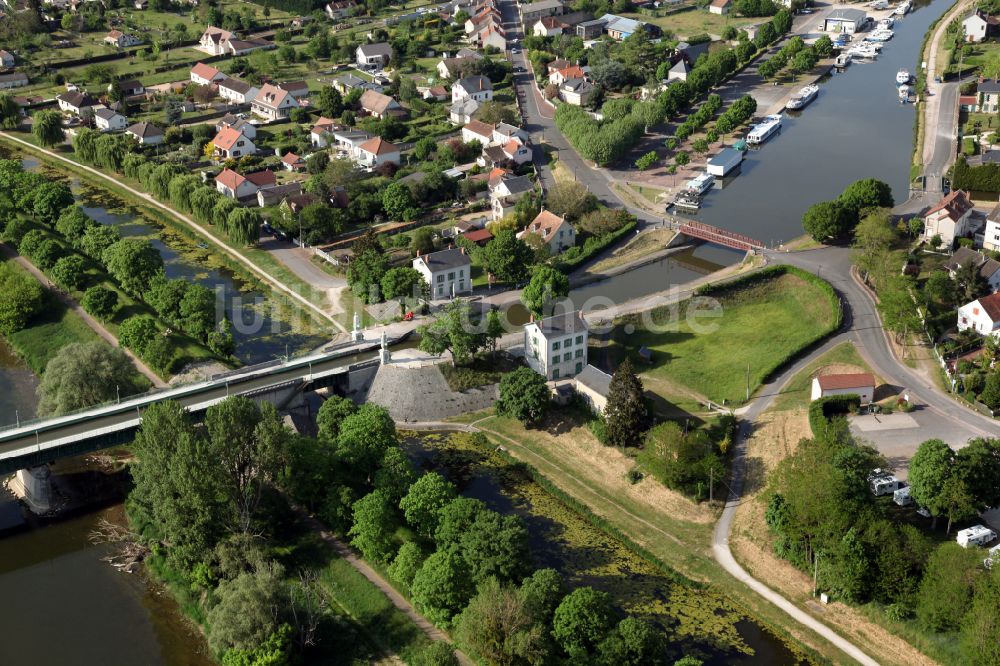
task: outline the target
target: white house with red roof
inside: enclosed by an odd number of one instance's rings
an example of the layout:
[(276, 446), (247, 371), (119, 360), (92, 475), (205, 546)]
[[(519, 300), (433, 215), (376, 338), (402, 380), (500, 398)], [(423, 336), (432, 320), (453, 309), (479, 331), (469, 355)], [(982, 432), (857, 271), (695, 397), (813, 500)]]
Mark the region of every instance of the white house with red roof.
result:
[(227, 126), (222, 128), (212, 140), (212, 144), (214, 148), (216, 157), (220, 159), (236, 159), (247, 155), (251, 155), (255, 154), (257, 150), (253, 141), (240, 132), (235, 128)]
[(869, 373), (849, 373), (847, 374), (828, 374), (814, 377), (812, 381), (811, 400), (816, 400), (824, 397), (855, 394), (861, 398), (862, 405), (873, 402), (876, 383), (874, 376)]
[(401, 159), (400, 151), (398, 147), (379, 137), (375, 137), (360, 144), (356, 150), (356, 160), (359, 165), (370, 168), (376, 168), (384, 164), (391, 163), (399, 166)]
[(300, 108), (299, 103), (291, 93), (271, 84), (264, 84), (252, 102), (251, 110), (255, 114), (270, 121), (287, 118), (292, 109)]
[(333, 142), (333, 132), (337, 125), (334, 120), (321, 116), (311, 129), (310, 136), (311, 145), (315, 148), (325, 148)]
[(955, 239), (966, 236), (974, 230), (974, 225), (972, 220), (973, 206), (966, 192), (959, 190), (953, 190), (941, 200), (924, 215), (924, 226), (923, 237), (928, 240), (936, 236), (940, 237), (943, 243), (949, 247), (954, 243)]
[(281, 159), (282, 166), (288, 171), (297, 172), (306, 171), (306, 162), (302, 157), (292, 152), (287, 152)]
[(728, 14), (732, 6), (732, 0), (712, 0), (709, 6), (709, 12), (714, 14), (721, 15)]
[(957, 316), (957, 325), (959, 332), (971, 329), (982, 335), (1000, 335), (1000, 293), (996, 293), (975, 300), (960, 307)]
[(549, 74), (549, 81), (557, 85), (562, 85), (565, 81), (576, 78), (584, 79), (587, 78), (588, 70), (578, 65), (570, 65), (566, 67), (555, 71)]
[(245, 176), (227, 168), (222, 171), (215, 179), (217, 191), (228, 197), (239, 200), (255, 197), (258, 191), (276, 186), (276, 179), (274, 173), (268, 170), (251, 173)]
[(223, 80), (227, 78), (225, 74), (219, 70), (211, 66), (204, 63), (199, 62), (190, 70), (190, 80), (199, 85), (209, 85)]
[(553, 256), (575, 245), (576, 237), (576, 232), (574, 227), (562, 217), (556, 215), (543, 209), (526, 228), (516, 235), (520, 239), (531, 233), (541, 237), (542, 241), (547, 245)]
[(462, 139), (463, 143), (479, 142), (484, 147), (494, 144), (493, 133), (496, 126), (477, 120), (473, 120), (462, 128)]

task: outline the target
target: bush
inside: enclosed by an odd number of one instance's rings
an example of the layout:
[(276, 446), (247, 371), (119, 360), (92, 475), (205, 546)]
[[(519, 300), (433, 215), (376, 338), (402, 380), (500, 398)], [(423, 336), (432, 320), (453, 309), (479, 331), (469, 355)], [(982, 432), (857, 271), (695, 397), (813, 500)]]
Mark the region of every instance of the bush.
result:
[(31, 276), (18, 270), (9, 262), (0, 263), (0, 293), (4, 294), (0, 302), (0, 334), (8, 335), (24, 329), (32, 317), (40, 313), (44, 305), (44, 293), (41, 285)]
[(83, 258), (77, 255), (70, 255), (59, 259), (52, 268), (52, 275), (56, 282), (65, 289), (74, 290), (82, 288), (85, 284), (87, 280), (86, 269), (86, 263)]
[(117, 306), (118, 298), (117, 292), (101, 286), (94, 286), (87, 289), (82, 299), (81, 304), (86, 311), (93, 316), (101, 320), (106, 321), (111, 318), (114, 313)]
[(846, 394), (825, 397), (815, 400), (810, 405), (808, 414), (810, 426), (814, 436), (819, 436), (825, 429), (831, 419), (851, 413), (856, 413), (860, 406), (860, 396), (856, 394)]

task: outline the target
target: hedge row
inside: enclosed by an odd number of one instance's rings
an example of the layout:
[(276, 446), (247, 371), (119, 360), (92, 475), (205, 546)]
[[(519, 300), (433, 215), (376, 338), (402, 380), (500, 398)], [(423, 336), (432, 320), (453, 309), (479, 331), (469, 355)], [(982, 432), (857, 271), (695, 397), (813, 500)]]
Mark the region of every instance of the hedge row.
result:
[(855, 394), (845, 394), (824, 397), (813, 401), (810, 405), (808, 415), (811, 430), (814, 436), (819, 436), (824, 430), (832, 418), (838, 417), (857, 412), (861, 403), (860, 395)]
[[(582, 246), (578, 246), (564, 253), (557, 262), (557, 267), (564, 272), (568, 272), (574, 270), (620, 239), (635, 230), (637, 222), (633, 219), (617, 230), (599, 236), (588, 238)], [(581, 250), (578, 254), (567, 256), (572, 250), (577, 248)]]

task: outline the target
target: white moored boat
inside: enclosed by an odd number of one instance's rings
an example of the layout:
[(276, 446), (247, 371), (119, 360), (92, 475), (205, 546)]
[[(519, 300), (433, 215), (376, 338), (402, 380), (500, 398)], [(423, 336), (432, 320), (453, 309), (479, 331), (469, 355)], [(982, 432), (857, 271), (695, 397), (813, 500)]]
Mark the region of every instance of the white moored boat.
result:
[(910, 92), (910, 87), (907, 85), (901, 85), (898, 89), (899, 100), (903, 103), (909, 102)]
[(706, 172), (699, 175), (687, 183), (686, 190), (699, 196), (711, 188), (715, 181), (714, 175)]
[(753, 127), (748, 134), (746, 138), (747, 143), (753, 145), (760, 144), (767, 140), (770, 136), (780, 130), (782, 119), (781, 114), (765, 116), (764, 121)]
[(911, 4), (907, 1), (902, 3), (896, 7), (892, 14), (898, 16), (905, 16), (909, 12), (911, 8)]
[(791, 110), (795, 110), (803, 108), (807, 105), (817, 96), (819, 89), (817, 85), (807, 85), (791, 97), (786, 104), (786, 109)]
[(900, 69), (896, 75), (896, 81), (897, 85), (904, 85), (909, 83), (911, 79), (910, 73), (905, 69)]
[(835, 60), (835, 66), (839, 68), (843, 68), (849, 65), (852, 60), (852, 56), (850, 52), (846, 52), (838, 55)]

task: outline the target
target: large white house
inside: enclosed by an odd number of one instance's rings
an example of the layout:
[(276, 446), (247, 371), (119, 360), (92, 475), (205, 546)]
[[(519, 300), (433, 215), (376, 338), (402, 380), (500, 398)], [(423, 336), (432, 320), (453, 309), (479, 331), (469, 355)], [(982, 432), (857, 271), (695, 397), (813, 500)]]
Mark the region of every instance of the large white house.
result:
[(260, 190), (276, 187), (276, 181), (274, 173), (269, 170), (258, 171), (244, 176), (230, 169), (225, 169), (215, 179), (217, 191), (227, 197), (239, 200), (255, 197)]
[(227, 51), (227, 44), (229, 39), (233, 36), (232, 32), (211, 26), (206, 28), (199, 40), (198, 49), (211, 55), (224, 55)]
[(153, 145), (162, 143), (164, 139), (164, 132), (157, 126), (147, 122), (138, 122), (127, 128), (126, 133), (132, 136), (139, 143), (145, 145)]
[(199, 62), (190, 70), (190, 80), (199, 85), (208, 85), (226, 79), (226, 75), (218, 69), (204, 63)]
[(218, 82), (219, 96), (229, 101), (234, 104), (246, 104), (252, 102), (260, 90), (251, 84), (235, 78), (227, 78)]
[(127, 120), (124, 116), (108, 108), (102, 107), (94, 110), (94, 123), (96, 128), (101, 131), (115, 131), (124, 130), (128, 125)]
[(997, 335), (1000, 330), (1000, 292), (977, 299), (958, 308), (957, 325), (959, 332), (971, 329), (982, 335)]
[(217, 158), (222, 159), (239, 158), (248, 155), (256, 154), (256, 149), (254, 142), (232, 126), (227, 126), (222, 128), (212, 140), (212, 144)]
[(98, 102), (86, 92), (78, 91), (70, 91), (57, 95), (56, 100), (61, 111), (71, 113), (79, 116), (89, 112)]
[(549, 211), (541, 210), (527, 228), (517, 234), (517, 238), (521, 239), (530, 234), (538, 235), (548, 248), (550, 254), (554, 256), (575, 245), (576, 239), (576, 232), (571, 223)]
[(107, 33), (104, 42), (117, 48), (125, 48), (137, 45), (142, 43), (142, 40), (132, 35), (128, 34), (116, 29), (114, 29)]
[(291, 93), (271, 84), (264, 84), (254, 98), (251, 107), (253, 113), (266, 119), (272, 121), (288, 117), (291, 110), (300, 107), (299, 103)]
[(493, 96), (493, 88), (490, 79), (484, 76), (479, 75), (460, 79), (451, 85), (452, 99), (453, 103), (469, 99), (473, 100), (480, 103), (492, 100)]
[(989, 15), (977, 9), (974, 11), (962, 21), (963, 31), (965, 41), (976, 43), (984, 41), (997, 23), (997, 18)]
[(390, 44), (382, 42), (383, 43), (365, 44), (359, 45), (356, 49), (356, 64), (363, 69), (380, 68), (387, 66), (391, 59), (393, 54), (393, 50)]
[(970, 248), (960, 247), (954, 253), (944, 267), (955, 280), (963, 270), (967, 270), (970, 263), (975, 266), (978, 274), (985, 281), (991, 292), (1000, 291), (1000, 262), (986, 256), (982, 253)]
[(569, 378), (581, 373), (587, 364), (588, 327), (579, 310), (529, 322), (524, 329), (524, 342), (525, 358), (529, 366), (548, 380), (555, 380)]
[(957, 238), (965, 236), (974, 230), (971, 220), (973, 206), (966, 193), (961, 190), (954, 190), (944, 197), (924, 215), (924, 226), (923, 237), (928, 240), (938, 235), (941, 239), (942, 243), (950, 247)]
[(358, 145), (354, 153), (355, 158), (358, 164), (365, 167), (375, 168), (388, 163), (399, 165), (401, 161), (400, 151), (398, 147), (384, 140), (380, 137), (374, 137)]
[(420, 273), (430, 288), (431, 298), (436, 300), (454, 297), (459, 294), (470, 292), (472, 288), (471, 265), (471, 260), (466, 254), (464, 248), (452, 248), (422, 255), (418, 252), (417, 257), (413, 259), (412, 267)]

